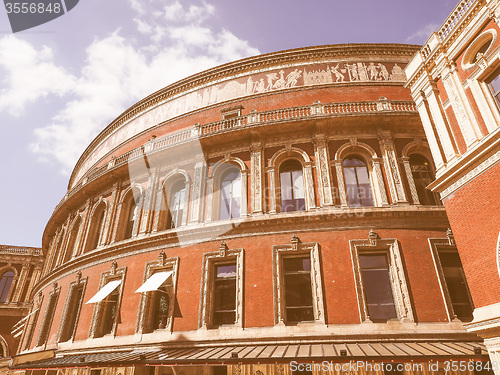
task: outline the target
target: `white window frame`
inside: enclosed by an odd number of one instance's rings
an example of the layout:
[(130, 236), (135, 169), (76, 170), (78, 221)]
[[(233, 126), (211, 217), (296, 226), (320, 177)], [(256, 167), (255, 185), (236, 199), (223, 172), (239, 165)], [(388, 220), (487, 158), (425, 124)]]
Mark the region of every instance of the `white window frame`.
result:
[(415, 319), (404, 269), (405, 269), (399, 244), (398, 239), (381, 239), (375, 232), (370, 231), (368, 240), (350, 240), (351, 257), (356, 287), (356, 292), (358, 300), (360, 319), (361, 322), (371, 323), (367, 307), (361, 272), (361, 268), (359, 262), (359, 254), (362, 253), (383, 253), (387, 254), (389, 270), (389, 275), (398, 320), (402, 322), (414, 322)]
[(87, 277), (81, 280), (81, 272), (78, 272), (77, 275), (76, 280), (70, 283), (67, 294), (62, 315), (62, 316), (57, 335), (57, 342), (60, 342), (63, 331), (67, 323), (66, 319), (67, 320), (71, 306), (70, 305), (73, 294), (78, 286), (83, 288), (82, 295), (81, 299), (78, 305), (78, 310), (76, 318), (74, 330), (69, 340), (63, 342), (73, 342), (77, 330), (78, 322), (82, 307), (84, 303), (86, 284), (87, 286)]
[[(123, 297), (123, 292), (126, 274), (126, 267), (118, 268), (116, 261), (112, 263), (110, 271), (101, 274), (98, 290), (100, 290), (112, 280), (121, 280), (121, 284), (116, 287), (119, 291), (119, 298), (117, 304), (117, 314), (120, 314), (121, 305)], [(94, 308), (89, 333), (89, 338), (99, 338), (111, 335), (115, 337), (118, 323), (116, 318), (110, 333), (102, 336), (96, 337), (97, 334), (101, 328), (101, 314), (103, 313), (104, 305), (106, 298), (102, 301), (94, 304)]]
[[(428, 241), (429, 243), (436, 274), (437, 274), (442, 295), (443, 302), (446, 310), (449, 321), (460, 321), (455, 315), (445, 278), (444, 273), (442, 269), (441, 262), (439, 256), (439, 250), (447, 250), (458, 251), (454, 239), (453, 235), (449, 230), (446, 238), (429, 238)], [(472, 297), (469, 290), (469, 297), (471, 301), (472, 308), (474, 309), (474, 305), (472, 299)]]
[[(143, 279), (143, 283), (147, 281), (154, 273), (171, 271), (172, 286), (169, 292), (169, 310), (167, 314), (168, 318), (165, 327), (162, 331), (172, 332), (175, 305), (176, 301), (177, 285), (179, 262), (179, 257), (166, 258), (165, 253), (161, 251), (158, 260), (153, 261), (146, 263)], [(136, 325), (136, 332), (143, 332), (148, 324), (150, 324), (151, 304), (153, 301), (153, 292), (143, 292), (140, 299), (137, 324)]]
[(243, 321), (243, 278), (244, 248), (234, 249), (229, 249), (223, 241), (219, 247), (219, 251), (215, 252), (205, 253), (203, 259), (200, 296), (201, 295), (199, 311), (199, 320), (198, 327), (204, 329), (209, 329), (213, 327), (213, 293), (215, 276), (214, 271), (216, 265), (230, 261), (236, 261), (236, 312), (235, 323), (227, 326), (224, 325), (220, 327), (232, 327), (241, 328)]
[[(311, 323), (324, 325), (326, 322), (320, 260), (320, 248), (318, 243), (302, 243), (298, 237), (294, 235), (291, 239), (291, 244), (275, 245), (272, 247), (273, 255), (273, 275), (274, 317), (275, 325), (286, 325), (286, 315), (285, 292), (283, 262), (283, 258), (299, 255), (309, 255), (311, 263), (311, 286), (313, 301), (313, 313), (314, 319)], [(298, 324), (306, 324), (310, 322), (300, 322)]]

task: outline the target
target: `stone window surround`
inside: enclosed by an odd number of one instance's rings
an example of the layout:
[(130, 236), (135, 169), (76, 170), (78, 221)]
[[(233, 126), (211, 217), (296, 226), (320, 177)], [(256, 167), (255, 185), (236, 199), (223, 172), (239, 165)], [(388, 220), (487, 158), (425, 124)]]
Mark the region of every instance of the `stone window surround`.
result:
[(183, 181), (185, 185), (185, 192), (184, 209), (181, 222), (181, 226), (186, 226), (188, 219), (188, 213), (190, 209), (189, 203), (190, 201), (192, 180), (189, 175), (185, 170), (181, 170), (176, 168), (166, 175), (161, 183), (156, 195), (156, 210), (152, 232), (158, 232), (164, 220), (165, 222), (169, 214), (168, 209), (168, 200), (171, 195), (173, 186), (180, 181)]
[[(311, 260), (311, 283), (313, 302), (313, 306), (314, 324), (324, 325), (326, 322), (322, 281), (321, 267), (319, 250), (320, 248), (318, 243), (302, 243), (298, 237), (293, 235), (289, 244), (277, 245), (273, 245), (272, 249), (273, 253), (273, 285), (274, 307), (274, 319), (275, 325), (286, 325), (286, 320), (284, 288), (283, 264), (282, 259), (285, 257), (292, 257), (296, 255), (309, 255)], [(309, 322), (299, 323), (300, 324), (306, 324)]]
[(443, 303), (445, 307), (449, 321), (459, 321), (454, 312), (451, 300), (446, 283), (444, 274), (441, 265), (439, 258), (438, 252), (440, 249), (457, 251), (457, 249), (453, 234), (450, 228), (446, 234), (447, 238), (429, 238), (428, 241), (429, 243), (436, 274), (438, 278), (443, 300)]
[(281, 208), (281, 202), (278, 196), (278, 192), (280, 185), (280, 166), (285, 162), (291, 160), (297, 160), (302, 166), (304, 186), (306, 211), (316, 209), (314, 185), (314, 180), (312, 170), (314, 163), (309, 156), (304, 150), (291, 146), (291, 144), (287, 144), (284, 149), (277, 151), (270, 160), (269, 165), (266, 169), (268, 175), (269, 187), (269, 213), (274, 214), (278, 212), (277, 206)]
[(380, 207), (389, 205), (386, 190), (382, 169), (383, 160), (377, 154), (370, 146), (364, 143), (360, 142), (355, 138), (351, 138), (349, 143), (340, 146), (335, 155), (335, 159), (331, 163), (335, 166), (339, 191), (339, 194), (341, 207), (349, 207), (345, 183), (343, 164), (343, 160), (347, 157), (354, 154), (359, 155), (365, 159), (371, 183), (375, 206)]
[[(124, 240), (124, 237), (128, 220), (128, 216), (129, 210), (132, 200), (135, 200), (134, 190), (139, 192), (139, 204), (137, 204), (134, 214), (134, 221), (131, 238), (136, 237), (139, 231), (142, 215), (141, 215), (143, 207), (142, 206), (144, 201), (145, 193), (144, 188), (140, 184), (134, 183), (124, 190), (121, 194), (116, 213), (117, 223), (114, 236), (114, 242)], [(121, 238), (118, 241), (117, 238)]]
[(200, 295), (199, 322), (198, 327), (204, 329), (208, 329), (212, 327), (213, 304), (213, 296), (214, 266), (228, 261), (235, 260), (237, 273), (236, 280), (236, 316), (235, 323), (229, 327), (241, 328), (243, 324), (243, 282), (244, 248), (234, 249), (230, 249), (223, 241), (219, 246), (219, 250), (215, 252), (205, 253), (203, 257), (203, 261), (201, 282)]
[[(117, 314), (120, 314), (121, 305), (123, 297), (123, 293), (126, 276), (127, 267), (118, 268), (116, 260), (111, 265), (110, 271), (104, 272), (101, 275), (99, 285), (97, 290), (95, 293), (103, 288), (109, 281), (114, 280), (121, 279), (121, 284), (117, 287), (119, 290), (119, 298), (117, 304)], [(100, 316), (103, 312), (103, 301), (94, 304), (94, 307), (90, 327), (88, 338), (97, 338), (96, 335), (99, 329), (100, 329), (99, 325), (103, 323), (100, 322), (101, 316)], [(111, 333), (102, 337), (110, 335), (116, 336), (117, 323), (116, 316), (114, 321), (113, 326)]]
[[(37, 335), (35, 348), (38, 347), (38, 348), (46, 346), (47, 342), (50, 337), (50, 332), (57, 307), (59, 296), (60, 296), (61, 286), (58, 286), (57, 282), (54, 282), (52, 289), (49, 294), (47, 300), (47, 304), (44, 310), (43, 317), (39, 326)], [(40, 344), (42, 329), (46, 325), (48, 325), (47, 340)], [(55, 297), (54, 310), (51, 316), (48, 316), (51, 299)]]
[(206, 223), (219, 220), (220, 206), (221, 177), (228, 168), (235, 167), (239, 169), (241, 181), (241, 189), (240, 218), (245, 218), (248, 214), (248, 203), (247, 190), (249, 170), (244, 162), (240, 159), (226, 154), (223, 159), (219, 161), (213, 166), (207, 179)]
[(496, 248), (497, 258), (497, 266), (499, 275), (500, 277), (500, 231), (499, 234)]
[(42, 305), (44, 297), (42, 293), (43, 292), (39, 292), (33, 302), (33, 306), (30, 312), (31, 316), (26, 323), (26, 327), (24, 330), (23, 335), (20, 341), (19, 346), (23, 351), (28, 350), (31, 344), (40, 313), (40, 309)]
[(363, 284), (359, 262), (359, 253), (363, 252), (370, 253), (386, 253), (388, 257), (389, 273), (396, 311), (398, 319), (402, 322), (414, 322), (415, 320), (408, 286), (406, 280), (404, 263), (402, 257), (398, 240), (396, 239), (382, 239), (371, 229), (367, 240), (349, 240), (351, 252), (352, 263), (356, 287), (356, 292), (358, 299), (360, 317), (360, 321), (364, 323), (371, 323), (364, 294)]
[[(472, 73), (469, 77), (466, 82), (469, 86), (472, 94), (476, 102), (482, 117), (484, 118), (485, 125), (490, 133), (495, 130), (500, 122), (500, 109), (491, 92), (486, 81), (496, 69), (500, 67), (499, 57), (499, 53), (491, 54), (491, 48), (489, 48), (487, 52), (471, 67)], [(477, 38), (491, 30), (491, 28)]]
[[(173, 314), (175, 307), (177, 287), (177, 282), (179, 263), (179, 257), (166, 258), (165, 253), (161, 251), (157, 260), (151, 261), (146, 263), (143, 280), (143, 283), (147, 281), (154, 273), (165, 271), (172, 271), (172, 296), (169, 295), (170, 301), (167, 322), (164, 329), (162, 331), (172, 332), (173, 322)], [(153, 292), (146, 292), (141, 294), (139, 306), (138, 317), (136, 328), (136, 332), (141, 332), (144, 330), (147, 319), (147, 314), (151, 314), (151, 305), (150, 307)]]
[(88, 277), (85, 277), (83, 280), (81, 277), (82, 275), (80, 271), (76, 274), (76, 280), (70, 283), (68, 289), (64, 306), (62, 314), (61, 323), (58, 330), (57, 337), (57, 342), (61, 342), (60, 341), (64, 326), (67, 324), (68, 313), (70, 308), (73, 308), (70, 305), (73, 294), (78, 286), (82, 286), (83, 290), (82, 292), (82, 296), (77, 308), (78, 310), (75, 322), (75, 327), (70, 339), (67, 341), (73, 342), (77, 327), (80, 313), (85, 295), (85, 291), (87, 283)]
[(8, 304), (12, 299), (14, 293), (17, 288), (17, 283), (19, 279), (19, 273), (17, 269), (10, 263), (8, 263), (8, 264), (2, 267), (0, 267), (0, 278), (2, 277), (4, 273), (10, 271), (14, 273), (14, 276), (10, 287), (9, 290), (6, 301), (1, 304)]

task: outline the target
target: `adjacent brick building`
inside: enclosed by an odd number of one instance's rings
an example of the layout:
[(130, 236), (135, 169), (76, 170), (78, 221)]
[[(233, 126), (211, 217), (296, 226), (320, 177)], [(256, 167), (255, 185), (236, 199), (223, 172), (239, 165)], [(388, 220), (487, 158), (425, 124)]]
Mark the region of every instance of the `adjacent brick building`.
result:
[(19, 339), (22, 332), (24, 319), (30, 309), (31, 301), (30, 296), (35, 284), (39, 281), (43, 265), (43, 256), (40, 248), (0, 245), (0, 373), (5, 373), (11, 357), (15, 355), (18, 349)]
[[(364, 360), (374, 363), (419, 363), (457, 359), (488, 359), (482, 340), (464, 329), (463, 322), (471, 321), (474, 308), (446, 214), (437, 194), (424, 189), (434, 178), (436, 167), (402, 69), (418, 50), (418, 46), (385, 44), (351, 44), (297, 49), (249, 58), (205, 71), (160, 90), (129, 108), (99, 134), (79, 159), (70, 180), (67, 194), (56, 208), (45, 229), (42, 247), (47, 257), (42, 278), (33, 291), (33, 308), (11, 369), (35, 375), (68, 374), (210, 374), (288, 374), (294, 371), (291, 361), (311, 362)], [(440, 369), (424, 367), (423, 374), (437, 373)], [(420, 372), (416, 368), (404, 370), (412, 374)], [(337, 373), (333, 367), (323, 373)]]
[(460, 2), (441, 28), (433, 34), (407, 67), (408, 84), (421, 116), (436, 167), (436, 180), (428, 187), (442, 197), (453, 230), (475, 307), (473, 321), (466, 324), (466, 328), (484, 338), (493, 363), (500, 363), (500, 285), (499, 270), (500, 248), (500, 200), (498, 190), (500, 178), (500, 83), (500, 41), (498, 37), (500, 18), (500, 2), (495, 0), (475, 1), (468, 0)]

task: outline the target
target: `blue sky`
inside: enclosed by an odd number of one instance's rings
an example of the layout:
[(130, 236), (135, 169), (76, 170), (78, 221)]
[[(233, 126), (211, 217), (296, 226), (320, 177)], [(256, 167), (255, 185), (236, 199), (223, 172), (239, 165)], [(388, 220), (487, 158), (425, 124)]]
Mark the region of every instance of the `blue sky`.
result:
[(5, 8), (0, 7), (0, 164), (1, 168), (0, 189), (3, 204), (0, 213), (0, 244), (40, 246), (44, 228), (55, 206), (65, 194), (72, 167), (89, 142), (112, 120), (132, 104), (150, 93), (191, 74), (230, 61), (257, 54), (313, 45), (348, 43), (401, 43), (422, 44), (445, 20), (456, 4), (456, 0), (361, 0), (357, 1), (313, 0), (306, 2), (275, 0), (240, 1), (236, 0), (80, 0), (79, 4), (67, 14), (41, 26), (15, 34), (11, 32)]

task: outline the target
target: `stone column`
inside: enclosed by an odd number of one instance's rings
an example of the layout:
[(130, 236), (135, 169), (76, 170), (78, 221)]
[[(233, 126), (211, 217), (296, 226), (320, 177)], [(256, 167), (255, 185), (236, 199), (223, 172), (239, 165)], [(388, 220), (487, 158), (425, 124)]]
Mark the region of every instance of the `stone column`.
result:
[(240, 217), (244, 217), (248, 216), (248, 189), (247, 191), (248, 185), (248, 171), (244, 170), (245, 171), (241, 171), (241, 204)]
[(263, 159), (263, 152), (260, 144), (256, 144), (251, 146), (251, 213), (263, 213), (264, 189)]
[(381, 148), (391, 194), (393, 203), (408, 203), (401, 176), (399, 169), (395, 147), (392, 135), (384, 132), (379, 139), (379, 143)]
[(196, 162), (194, 169), (193, 188), (193, 192), (191, 204), (191, 208), (190, 223), (199, 223), (202, 219), (203, 206), (204, 190), (205, 181), (206, 165), (204, 160)]
[(29, 301), (31, 300), (30, 296), (34, 287), (39, 280), (41, 274), (41, 270), (42, 270), (41, 266), (37, 265), (34, 269), (31, 277), (29, 285), (27, 291), (25, 299), (25, 301)]
[(442, 80), (457, 121), (464, 139), (468, 147), (481, 137), (481, 133), (477, 124), (476, 120), (469, 102), (464, 91), (460, 78), (458, 75), (456, 65), (451, 61), (443, 73)]
[(316, 167), (318, 179), (319, 189), (318, 188), (320, 199), (320, 206), (333, 206), (334, 204), (332, 192), (332, 188), (330, 172), (329, 161), (329, 154), (328, 149), (327, 140), (325, 135), (319, 135), (315, 137), (315, 141), (314, 143), (315, 149)]
[(268, 167), (267, 170), (269, 181), (269, 198), (270, 202), (269, 213), (273, 214), (277, 212), (276, 203), (276, 194), (277, 194), (276, 190), (275, 171), (273, 167)]
[[(188, 181), (185, 184), (185, 195), (184, 206), (181, 225), (185, 225), (187, 224), (188, 216), (189, 206), (191, 191), (191, 185)], [(157, 222), (155, 224), (157, 227)]]
[(306, 209), (308, 210), (316, 208), (315, 196), (314, 191), (314, 181), (312, 172), (312, 168), (313, 162), (309, 162), (305, 164), (305, 169), (304, 182), (306, 189)]
[(373, 169), (375, 176), (375, 182), (377, 185), (377, 190), (381, 205), (385, 206), (389, 205), (387, 196), (385, 188), (384, 180), (381, 167), (381, 159), (379, 158), (374, 158), (373, 161)]
[(345, 180), (343, 171), (342, 160), (335, 160), (334, 162), (335, 164), (337, 179), (339, 194), (340, 203), (341, 207), (348, 207), (347, 195), (346, 191)]
[(214, 219), (212, 218), (213, 212), (213, 208), (214, 188), (214, 184), (213, 177), (208, 177), (206, 180), (207, 191), (206, 208), (206, 222), (210, 222)]
[(149, 174), (145, 195), (142, 204), (142, 217), (140, 223), (140, 228), (138, 232), (142, 234), (150, 233), (153, 227), (154, 209), (154, 200), (159, 178), (158, 177), (158, 173), (156, 169), (152, 171), (150, 168), (150, 176)]
[(403, 163), (406, 176), (410, 188), (412, 199), (414, 204), (420, 204), (418, 195), (410, 165), (409, 161), (409, 157), (402, 157), (401, 159)]
[(30, 266), (29, 264), (23, 264), (19, 278), (19, 281), (15, 289), (16, 290), (14, 296), (13, 294), (12, 302), (17, 303), (19, 302), (21, 296), (24, 289), (25, 289)]

